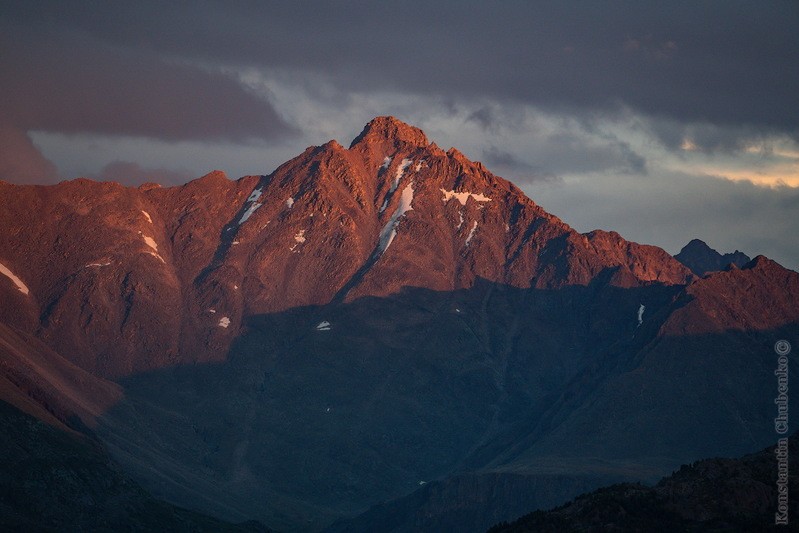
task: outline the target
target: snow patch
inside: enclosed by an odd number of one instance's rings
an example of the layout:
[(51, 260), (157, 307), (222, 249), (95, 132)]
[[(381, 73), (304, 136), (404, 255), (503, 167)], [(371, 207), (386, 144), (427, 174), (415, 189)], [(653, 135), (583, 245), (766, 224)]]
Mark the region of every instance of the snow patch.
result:
[(379, 254), (384, 253), (389, 247), (396, 235), (396, 227), (401, 217), (407, 212), (413, 210), (412, 203), (414, 194), (413, 183), (409, 183), (403, 190), (398, 207), (384, 227), (381, 231), (379, 238)]
[(388, 204), (388, 197), (386, 197), (382, 205), (379, 210), (379, 213), (382, 214), (385, 210)]
[(150, 224), (153, 224), (152, 219), (148, 212), (141, 210), (141, 212), (145, 217)]
[(464, 219), (462, 210), (459, 210), (459, 222), (457, 226), (456, 225), (456, 230), (460, 229), (462, 226), (464, 222)]
[(316, 326), (316, 330), (319, 331), (329, 331), (331, 330), (331, 326), (330, 322), (326, 321), (322, 321)]
[(212, 308), (209, 308), (208, 311), (209, 313), (214, 314), (216, 313), (216, 310)]
[(103, 267), (108, 266), (111, 264), (110, 260), (109, 262), (101, 263), (92, 263), (85, 265), (84, 269), (85, 268), (96, 267)]
[(441, 187), (440, 191), (444, 194), (443, 201), (446, 202), (453, 198), (457, 199), (464, 207), (469, 197), (471, 197), (478, 202), (488, 202), (492, 200), (482, 193), (462, 192), (457, 192), (453, 190), (446, 190)]
[(158, 252), (158, 246), (154, 239), (151, 237), (143, 235), (143, 239), (147, 245), (151, 248), (156, 252)]
[(262, 203), (253, 202), (245, 211), (242, 215), (238, 223), (240, 225), (247, 221), (258, 208), (262, 206)]
[(467, 246), (468, 246), (475, 233), (478, 226), (478, 222), (474, 221), (471, 229), (466, 239), (465, 244)]
[(162, 258), (158, 252), (158, 246), (155, 240), (151, 237), (145, 235), (141, 235), (144, 241), (152, 250), (147, 252), (149, 254), (155, 257), (165, 264), (165, 260)]
[(255, 188), (251, 194), (248, 198), (246, 202), (253, 202), (257, 201), (260, 197), (262, 193), (262, 189), (260, 188)]
[(295, 201), (293, 197), (291, 197), (286, 200), (286, 207), (290, 210), (293, 206), (295, 202)]
[(230, 321), (229, 317), (223, 317), (218, 321), (218, 326), (223, 327), (221, 328), (226, 328), (230, 325)]
[(18, 277), (9, 269), (4, 265), (0, 262), (0, 272), (11, 280), (15, 285), (19, 291), (26, 295), (30, 294), (29, 293), (29, 289), (22, 280)]
[(165, 260), (157, 253), (152, 251), (148, 251), (147, 253), (152, 256), (156, 258), (165, 264)]
[(415, 172), (419, 172), (425, 162), (425, 160), (421, 160), (417, 162), (414, 168)]
[(642, 318), (645, 310), (645, 306), (644, 304), (640, 304), (637, 314), (638, 325), (639, 327), (642, 323)]
[(304, 229), (299, 231), (294, 235), (295, 244), (290, 247), (290, 251), (294, 251), (296, 247), (300, 244), (304, 243), (307, 239), (304, 237), (306, 229), (305, 231)]
[(388, 193), (394, 193), (398, 187), (399, 183), (407, 168), (412, 164), (412, 160), (408, 159), (403, 159), (397, 169), (395, 175), (394, 179)]
[(384, 170), (388, 168), (392, 160), (392, 158), (388, 156), (387, 155), (384, 159), (382, 164), (380, 168), (382, 170)]

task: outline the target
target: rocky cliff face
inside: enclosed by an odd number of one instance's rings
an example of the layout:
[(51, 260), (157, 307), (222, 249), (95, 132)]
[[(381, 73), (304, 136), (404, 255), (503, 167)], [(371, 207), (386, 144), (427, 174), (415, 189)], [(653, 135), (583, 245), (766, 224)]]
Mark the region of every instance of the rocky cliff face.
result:
[(519, 189), (453, 149), (447, 152), (430, 143), (421, 131), (387, 116), (370, 121), (348, 150), (334, 141), (309, 149), (268, 176), (253, 176), (231, 181), (218, 171), (180, 187), (143, 186), (136, 189), (79, 179), (48, 188), (0, 184), (4, 204), (0, 216), (0, 260), (30, 291), (24, 294), (4, 276), (0, 288), (11, 304), (3, 309), (2, 320), (36, 334), (79, 367), (106, 377), (117, 377), (151, 369), (191, 362), (222, 360), (246, 316), (368, 296), (387, 296), (408, 285), (438, 290), (468, 288), (481, 279), (516, 287), (553, 288), (586, 284), (613, 269), (613, 283), (631, 287), (652, 282), (684, 284), (692, 273), (660, 249), (628, 242), (615, 233), (579, 234), (527, 198)]

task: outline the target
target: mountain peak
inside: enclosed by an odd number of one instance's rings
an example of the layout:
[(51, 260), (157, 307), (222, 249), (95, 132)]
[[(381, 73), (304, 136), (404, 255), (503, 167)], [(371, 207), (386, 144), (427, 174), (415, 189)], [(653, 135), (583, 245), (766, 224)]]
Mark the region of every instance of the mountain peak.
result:
[(725, 269), (730, 263), (740, 268), (750, 261), (750, 258), (745, 254), (737, 250), (732, 253), (721, 254), (700, 239), (692, 239), (679, 253), (674, 256), (675, 258), (689, 268), (697, 275), (702, 276), (709, 272), (721, 271)]
[(407, 124), (392, 116), (381, 116), (373, 119), (367, 124), (362, 131), (353, 141), (350, 147), (351, 148), (362, 143), (381, 142), (389, 141), (406, 143), (421, 147), (428, 146), (429, 142), (426, 136), (422, 130), (418, 128)]

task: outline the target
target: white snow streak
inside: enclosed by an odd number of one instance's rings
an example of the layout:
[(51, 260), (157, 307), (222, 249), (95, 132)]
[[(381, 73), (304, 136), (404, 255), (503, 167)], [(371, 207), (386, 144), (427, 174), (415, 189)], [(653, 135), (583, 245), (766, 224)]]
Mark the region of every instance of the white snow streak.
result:
[(473, 225), (466, 239), (465, 244), (467, 246), (468, 246), (475, 233), (478, 226), (478, 222), (474, 221)]
[(638, 325), (639, 327), (642, 323), (642, 318), (645, 310), (645, 306), (642, 304), (640, 304), (637, 315)]
[(148, 212), (147, 212), (143, 210), (141, 212), (145, 217), (150, 224), (152, 224), (152, 221), (151, 217)]
[(396, 235), (396, 227), (401, 217), (407, 212), (413, 210), (412, 205), (414, 192), (413, 187), (413, 183), (409, 183), (403, 190), (398, 207), (393, 214), (390, 219), (381, 231), (379, 239), (379, 253), (382, 254), (387, 250)]
[(300, 244), (304, 243), (307, 239), (304, 237), (306, 229), (305, 231), (304, 229), (297, 232), (294, 236), (295, 244), (290, 247), (290, 251), (294, 251), (296, 247)]
[(26, 295), (29, 295), (29, 290), (25, 283), (10, 270), (4, 265), (0, 262), (0, 272), (11, 280), (16, 286), (19, 291)]
[(470, 196), (477, 202), (488, 202), (492, 199), (488, 197), (482, 193), (462, 192), (456, 192), (452, 190), (446, 190), (442, 188), (441, 190), (444, 195), (443, 199), (444, 203), (453, 198), (457, 199), (461, 204), (465, 206), (467, 201)]
[(225, 328), (226, 328), (230, 325), (230, 321), (229, 317), (223, 317), (218, 321), (218, 326)]
[(401, 179), (405, 172), (408, 167), (412, 164), (412, 160), (408, 159), (403, 159), (397, 169), (395, 175), (394, 179), (390, 188), (389, 193), (393, 193), (397, 189)]
[(85, 265), (84, 269), (85, 268), (96, 267), (103, 267), (108, 266), (112, 263), (110, 262), (107, 262), (103, 263), (92, 263)]
[(384, 170), (388, 168), (392, 160), (392, 158), (388, 156), (386, 156), (383, 161), (383, 163), (380, 168), (382, 169), (380, 170)]
[(462, 210), (459, 210), (459, 222), (457, 226), (456, 225), (456, 230), (459, 229), (460, 229), (464, 222), (464, 219)]
[(258, 208), (262, 205), (261, 203), (253, 202), (245, 211), (240, 219), (238, 223), (240, 225), (247, 221)]
[(151, 255), (159, 260), (163, 263), (165, 264), (165, 260), (157, 253), (155, 252), (149, 251), (145, 253), (147, 253), (150, 255)]
[(260, 197), (262, 193), (262, 189), (260, 188), (255, 188), (251, 194), (248, 198), (246, 202), (253, 202), (257, 201)]
[(316, 330), (321, 331), (330, 331), (331, 329), (330, 325), (331, 326), (330, 322), (326, 321), (322, 321), (316, 326)]
[(149, 254), (157, 258), (163, 263), (165, 263), (165, 261), (158, 252), (158, 246), (155, 240), (151, 237), (145, 235), (141, 235), (144, 241), (152, 250), (147, 252)]
[(158, 246), (154, 239), (152, 237), (146, 236), (143, 235), (143, 239), (147, 245), (151, 248), (156, 252), (158, 252)]

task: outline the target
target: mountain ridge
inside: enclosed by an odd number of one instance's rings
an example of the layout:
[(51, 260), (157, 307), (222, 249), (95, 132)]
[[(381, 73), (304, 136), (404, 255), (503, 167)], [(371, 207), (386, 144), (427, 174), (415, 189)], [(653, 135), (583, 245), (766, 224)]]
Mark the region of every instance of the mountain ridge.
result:
[[(210, 360), (223, 351), (245, 315), (368, 295), (387, 295), (406, 285), (446, 290), (470, 286), (478, 277), (520, 287), (549, 287), (588, 283), (606, 269), (620, 269), (611, 282), (630, 286), (653, 282), (684, 285), (692, 274), (659, 248), (630, 243), (614, 233), (580, 234), (530, 200), (517, 187), (452, 149), (446, 153), (428, 142), (422, 131), (390, 117), (379, 117), (370, 122), (347, 150), (335, 141), (312, 147), (266, 176), (248, 176), (233, 181), (217, 170), (182, 186), (127, 188), (117, 184), (79, 179), (48, 187), (1, 185), (6, 204), (0, 224), (11, 230), (0, 238), (0, 259), (19, 272), (21, 260), (33, 271), (24, 317), (3, 317), (29, 330), (38, 329), (45, 342), (73, 338), (66, 357), (80, 366), (108, 377), (179, 361), (186, 352), (197, 353), (196, 360)], [(88, 321), (98, 339), (113, 337), (111, 331), (126, 330), (140, 350), (135, 355), (108, 341), (87, 345), (80, 333)], [(96, 301), (98, 289), (112, 295), (111, 284), (124, 287), (110, 307)], [(131, 315), (150, 332), (127, 331)], [(91, 363), (85, 354), (103, 352), (102, 362)], [(66, 309), (84, 309), (81, 317), (69, 318)], [(207, 330), (224, 316), (228, 326)]]
[[(399, 520), (424, 508), (428, 530), (440, 530), (462, 509), (483, 509), (486, 525), (555, 501), (609, 482), (652, 478), (681, 463), (719, 453), (733, 454), (762, 448), (772, 436), (773, 342), (799, 336), (799, 275), (760, 255), (744, 266), (699, 276), (658, 247), (630, 242), (610, 230), (581, 234), (525, 196), (520, 189), (454, 149), (442, 151), (418, 129), (389, 117), (376, 117), (347, 148), (336, 141), (310, 147), (269, 174), (230, 180), (221, 170), (177, 187), (146, 185), (134, 188), (79, 179), (47, 187), (0, 184), (0, 298), (0, 394), (68, 431), (90, 432), (144, 488), (169, 502), (237, 522), (253, 517), (277, 529), (315, 531), (375, 508)], [(519, 495), (504, 504), (491, 494)], [(450, 505), (441, 494), (458, 494)]]

